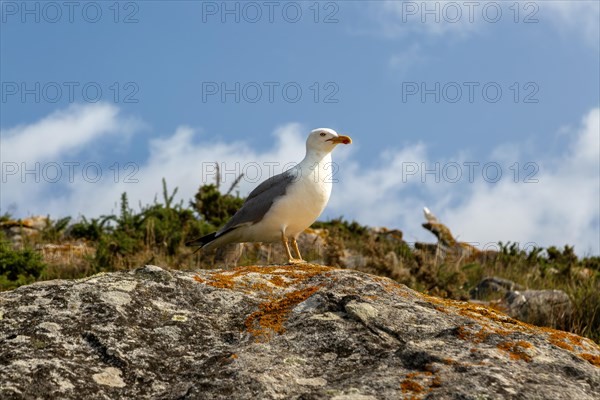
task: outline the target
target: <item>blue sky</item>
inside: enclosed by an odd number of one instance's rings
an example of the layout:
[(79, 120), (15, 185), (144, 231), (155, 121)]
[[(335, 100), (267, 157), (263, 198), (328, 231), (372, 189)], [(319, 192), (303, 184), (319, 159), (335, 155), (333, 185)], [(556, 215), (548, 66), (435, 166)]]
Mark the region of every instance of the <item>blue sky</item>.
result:
[[(177, 187), (186, 202), (203, 180), (210, 181), (208, 163), (219, 161), (225, 169), (249, 173), (248, 163), (300, 161), (305, 134), (315, 127), (331, 127), (354, 138), (354, 145), (335, 150), (338, 183), (323, 218), (341, 216), (374, 226), (383, 225), (403, 230), (408, 241), (433, 239), (421, 228), (421, 208), (426, 205), (462, 239), (481, 245), (510, 240), (546, 246), (573, 243), (580, 254), (600, 254), (600, 190), (598, 108), (600, 104), (599, 7), (596, 1), (480, 2), (232, 2), (168, 1), (114, 2), (74, 2), (71, 10), (61, 2), (7, 2), (1, 4), (1, 80), (2, 178), (1, 210), (21, 217), (34, 214), (70, 215), (97, 215), (113, 211), (120, 192), (129, 191), (133, 204), (150, 202), (160, 190), (160, 178)], [(104, 173), (98, 181), (81, 174), (88, 162)], [(249, 178), (239, 187), (243, 196), (257, 183)], [(129, 172), (138, 182), (124, 181)], [(53, 180), (57, 164), (62, 175)], [(73, 165), (73, 179), (68, 178), (69, 165)], [(457, 164), (462, 175), (454, 180)], [(467, 177), (471, 165), (474, 179)]]

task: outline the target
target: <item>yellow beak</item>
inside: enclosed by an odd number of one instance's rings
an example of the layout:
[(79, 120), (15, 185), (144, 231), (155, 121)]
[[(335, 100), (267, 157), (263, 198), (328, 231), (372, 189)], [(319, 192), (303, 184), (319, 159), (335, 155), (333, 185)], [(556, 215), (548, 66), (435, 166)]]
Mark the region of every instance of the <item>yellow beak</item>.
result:
[(331, 143), (339, 144), (341, 143), (346, 144), (350, 144), (352, 143), (352, 139), (348, 136), (340, 135), (339, 136), (328, 140), (329, 141), (333, 142)]

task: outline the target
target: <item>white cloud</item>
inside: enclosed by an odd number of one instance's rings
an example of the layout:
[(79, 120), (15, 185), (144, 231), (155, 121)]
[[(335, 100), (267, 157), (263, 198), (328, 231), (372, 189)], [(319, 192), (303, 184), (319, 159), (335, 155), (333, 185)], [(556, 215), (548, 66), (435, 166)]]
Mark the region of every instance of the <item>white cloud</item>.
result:
[(386, 151), (380, 156), (381, 164), (365, 170), (356, 162), (346, 160), (340, 164), (339, 183), (334, 189), (329, 208), (333, 216), (344, 216), (348, 218), (354, 218), (363, 223), (373, 225), (387, 225), (392, 221), (397, 221), (406, 217), (405, 211), (412, 202), (411, 196), (405, 193), (418, 181), (413, 178), (412, 171), (426, 161), (424, 144), (419, 143), (394, 151)]
[(97, 103), (85, 106), (73, 105), (65, 110), (55, 112), (40, 121), (30, 125), (18, 126), (1, 132), (2, 138), (1, 158), (3, 162), (11, 161), (16, 162), (29, 162), (52, 160), (63, 155), (68, 152), (77, 152), (90, 142), (98, 139), (102, 136), (120, 134), (129, 134), (140, 128), (140, 124), (131, 118), (127, 119), (119, 118), (119, 109), (113, 105), (102, 103)]
[[(27, 125), (22, 125), (1, 131), (2, 145), (0, 150), (2, 190), (0, 194), (0, 213), (18, 211), (21, 215), (54, 212), (62, 214), (68, 213), (72, 210), (81, 211), (87, 209), (86, 205), (92, 203), (97, 198), (89, 197), (77, 209), (72, 208), (77, 200), (73, 193), (87, 190), (92, 184), (74, 178), (81, 177), (81, 168), (89, 161), (82, 159), (81, 153), (102, 140), (112, 140), (111, 149), (116, 151), (126, 143), (129, 136), (139, 130), (144, 124), (133, 118), (124, 118), (119, 115), (119, 109), (113, 105), (97, 103), (85, 105), (73, 105), (64, 110), (55, 112), (37, 122)], [(58, 191), (59, 187), (67, 189), (65, 194)], [(67, 164), (71, 162), (79, 162), (78, 166)], [(93, 175), (96, 169), (92, 168), (88, 171)], [(51, 204), (58, 204), (60, 208), (52, 207)], [(72, 176), (75, 184), (69, 184)]]
[(540, 19), (548, 18), (561, 33), (566, 34), (571, 32), (575, 32), (584, 38), (587, 43), (597, 47), (600, 41), (600, 3), (596, 1), (587, 1), (583, 0), (575, 1), (570, 0), (568, 1), (545, 1), (540, 3), (541, 14)]
[(160, 190), (163, 176), (170, 189), (179, 188), (179, 198), (186, 202), (193, 197), (200, 185), (207, 183), (214, 183), (216, 176), (215, 163), (219, 164), (221, 175), (221, 191), (227, 191), (240, 173), (244, 173), (245, 177), (237, 188), (242, 195), (246, 195), (259, 183), (270, 175), (282, 172), (285, 165), (300, 161), (304, 154), (304, 132), (299, 124), (291, 123), (276, 129), (274, 133), (275, 143), (273, 148), (262, 151), (253, 150), (246, 142), (216, 142), (207, 136), (197, 135), (190, 127), (179, 127), (172, 135), (165, 138), (151, 140), (149, 144), (150, 156), (136, 175), (138, 183), (130, 184), (123, 182), (100, 189), (113, 199), (117, 199), (121, 192), (127, 191), (132, 204), (136, 204), (140, 201), (145, 204), (151, 201)]
[[(0, 212), (10, 211), (18, 216), (33, 214), (49, 214), (55, 217), (69, 215), (97, 216), (117, 211), (120, 194), (127, 191), (130, 205), (149, 204), (161, 190), (161, 179), (165, 178), (171, 191), (179, 186), (179, 198), (189, 201), (202, 183), (215, 183), (214, 163), (218, 162), (221, 168), (222, 190), (227, 190), (241, 172), (247, 175), (237, 189), (244, 195), (270, 174), (281, 173), (286, 164), (299, 161), (304, 155), (304, 132), (299, 124), (288, 124), (274, 131), (275, 142), (273, 148), (262, 152), (253, 150), (244, 142), (216, 142), (208, 136), (202, 137), (189, 127), (181, 126), (170, 136), (152, 139), (148, 142), (149, 156), (143, 164), (120, 164), (118, 176), (112, 167), (111, 154), (105, 154), (104, 164), (95, 160), (89, 169), (83, 169), (91, 160), (81, 154), (96, 147), (97, 143), (108, 135), (112, 137), (112, 148), (116, 150), (123, 143), (123, 136), (142, 123), (119, 118), (117, 108), (111, 105), (88, 105), (68, 108), (30, 125), (13, 128), (2, 132), (2, 178), (3, 188), (0, 199)], [(102, 174), (97, 178), (98, 167)], [(73, 167), (67, 163), (79, 163)]]
[(600, 4), (596, 1), (578, 0), (558, 1), (552, 0), (531, 2), (533, 1), (505, 2), (491, 1), (477, 2), (444, 0), (430, 1), (408, 1), (386, 0), (368, 4), (370, 16), (377, 24), (369, 29), (360, 28), (360, 30), (388, 37), (404, 37), (409, 34), (418, 34), (446, 40), (450, 38), (465, 38), (484, 29), (498, 26), (502, 23), (517, 24), (530, 27), (534, 24), (549, 24), (554, 29), (564, 34), (575, 34), (583, 38), (587, 43), (597, 47), (599, 43), (600, 29)]
[[(518, 183), (514, 183), (514, 172), (508, 168), (515, 162), (523, 160), (522, 152), (535, 147), (509, 144), (491, 150), (488, 159), (473, 160), (467, 151), (443, 160), (431, 160), (423, 142), (384, 151), (375, 165), (365, 167), (351, 156), (360, 152), (360, 141), (336, 151), (333, 157), (339, 167), (332, 198), (323, 218), (343, 216), (373, 226), (387, 226), (403, 230), (407, 241), (420, 240), (433, 241), (433, 237), (421, 228), (423, 206), (427, 206), (463, 240), (482, 244), (511, 241), (534, 243), (541, 246), (574, 244), (578, 253), (600, 254), (599, 219), (600, 109), (593, 109), (584, 116), (581, 127), (568, 133), (570, 146), (557, 158), (536, 154), (530, 159), (540, 168), (534, 176), (539, 183), (522, 183), (527, 171), (521, 162)], [(190, 200), (201, 184), (214, 182), (214, 162), (220, 162), (223, 177), (222, 190), (227, 190), (240, 172), (247, 173), (238, 190), (244, 196), (269, 174), (282, 172), (285, 164), (299, 161), (304, 156), (304, 142), (307, 130), (297, 122), (278, 127), (273, 133), (273, 146), (260, 151), (241, 141), (216, 141), (207, 134), (199, 134), (189, 127), (181, 126), (168, 136), (148, 141), (149, 156), (130, 177), (138, 181), (127, 183), (124, 170), (116, 183), (108, 170), (100, 181), (93, 183), (81, 179), (81, 173), (76, 174), (74, 182), (66, 182), (66, 177), (57, 183), (22, 181), (18, 175), (7, 175), (3, 156), (2, 213), (13, 203), (18, 206), (16, 215), (35, 214), (96, 216), (118, 211), (117, 202), (122, 192), (127, 192), (132, 206), (150, 203), (161, 190), (161, 179), (165, 177), (170, 188), (179, 187), (178, 199)], [(104, 135), (96, 132), (113, 133), (109, 136), (117, 144), (127, 125), (113, 107), (82, 106), (68, 109), (31, 125), (10, 129), (9, 141), (3, 142), (3, 153), (19, 155), (25, 160), (53, 158), (59, 162), (74, 159), (63, 155), (91, 147)], [(19, 138), (19, 132), (40, 141), (43, 122), (49, 120), (62, 145), (45, 150), (41, 146), (29, 155), (30, 142)], [(504, 174), (495, 184), (482, 180), (482, 166), (490, 161), (497, 162)], [(470, 160), (480, 162), (470, 180), (467, 164)], [(452, 184), (458, 167), (463, 174)], [(495, 171), (492, 167), (486, 176), (491, 180)], [(77, 138), (76, 145), (68, 137)], [(63, 138), (60, 132), (70, 132)], [(425, 168), (431, 171), (422, 176)]]
[(537, 176), (538, 183), (516, 184), (509, 179), (500, 182), (495, 186), (479, 184), (468, 190), (468, 199), (457, 206), (443, 211), (444, 221), (450, 226), (455, 228), (455, 233), (460, 235), (462, 240), (483, 243), (515, 241), (522, 244), (531, 243), (542, 246), (568, 244), (576, 244), (579, 252), (591, 251), (598, 255), (599, 235), (597, 222), (598, 214), (598, 176), (583, 173), (577, 177), (577, 169), (583, 168), (585, 164), (563, 159), (558, 161), (562, 164), (553, 169), (546, 162), (540, 166), (540, 172)]
[(473, 32), (477, 29), (476, 25), (480, 22), (481, 10), (477, 13), (473, 6), (474, 2), (459, 2), (447, 0), (441, 0), (429, 2), (384, 0), (368, 4), (371, 16), (377, 21), (377, 33), (390, 37), (404, 36), (411, 33), (420, 33), (440, 37), (450, 33), (461, 37)]
[[(473, 182), (468, 179), (467, 159), (459, 157), (438, 161), (429, 159), (423, 146), (409, 146), (381, 162), (382, 166), (362, 171), (356, 163), (345, 165), (344, 176), (332, 205), (334, 210), (343, 210), (345, 215), (364, 223), (400, 228), (405, 232), (407, 241), (418, 240), (432, 241), (433, 236), (418, 228), (422, 221), (421, 208), (427, 205), (463, 241), (478, 243), (480, 247), (492, 247), (498, 242), (519, 242), (521, 246), (532, 245), (543, 246), (572, 244), (579, 254), (600, 254), (600, 109), (595, 108), (583, 118), (581, 129), (571, 133), (570, 146), (559, 158), (546, 158), (538, 153), (531, 165), (519, 163), (519, 176), (515, 177), (515, 171), (510, 169), (520, 158), (515, 146), (506, 145), (492, 151), (488, 159), (469, 160), (480, 164), (474, 167)], [(504, 175), (494, 183), (496, 167), (491, 165), (484, 179), (481, 171), (487, 162), (497, 162)], [(456, 168), (450, 166), (452, 161), (462, 169), (462, 178), (454, 184)], [(437, 173), (422, 175), (425, 168), (432, 170), (437, 162), (440, 166)], [(418, 173), (412, 175), (407, 173), (416, 166)], [(436, 175), (441, 182), (435, 182)]]

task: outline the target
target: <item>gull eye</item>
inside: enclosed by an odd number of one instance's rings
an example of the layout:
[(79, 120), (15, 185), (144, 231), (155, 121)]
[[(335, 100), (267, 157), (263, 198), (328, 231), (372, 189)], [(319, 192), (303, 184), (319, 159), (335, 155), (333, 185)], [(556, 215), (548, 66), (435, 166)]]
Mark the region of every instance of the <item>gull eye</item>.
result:
[(321, 138), (322, 137), (326, 136), (326, 133), (322, 133), (324, 132), (320, 133)]

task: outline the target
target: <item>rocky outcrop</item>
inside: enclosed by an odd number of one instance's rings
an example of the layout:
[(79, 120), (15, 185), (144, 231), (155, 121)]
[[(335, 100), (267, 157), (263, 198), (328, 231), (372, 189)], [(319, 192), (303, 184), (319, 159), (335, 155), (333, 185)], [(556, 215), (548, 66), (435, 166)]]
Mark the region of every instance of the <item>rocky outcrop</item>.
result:
[(50, 225), (50, 219), (45, 216), (35, 216), (20, 220), (8, 220), (0, 223), (0, 229), (11, 243), (15, 247), (21, 247), (26, 238), (38, 237), (44, 229)]
[(495, 306), (512, 317), (539, 326), (547, 326), (559, 328), (566, 327), (573, 313), (573, 303), (567, 294), (560, 290), (525, 290), (521, 291), (509, 291)]
[(530, 324), (555, 328), (564, 328), (568, 326), (573, 312), (573, 303), (567, 294), (560, 290), (526, 290), (521, 286), (509, 280), (497, 277), (486, 277), (469, 292), (472, 301), (491, 306), (505, 313), (511, 317)]
[(429, 254), (433, 255), (436, 259), (443, 260), (449, 257), (472, 262), (475, 261), (483, 262), (487, 260), (492, 260), (497, 256), (497, 251), (493, 250), (486, 250), (482, 251), (471, 244), (467, 242), (461, 242), (456, 239), (448, 227), (439, 221), (437, 217), (425, 206), (423, 212), (427, 222), (422, 224), (422, 227), (432, 233), (438, 240), (437, 244), (423, 243), (419, 242), (415, 243), (415, 248)]
[(308, 264), (297, 266), (268, 266), (192, 272), (171, 271), (150, 265), (133, 271), (98, 275), (83, 280), (42, 282), (0, 294), (0, 399), (42, 398), (83, 399), (147, 398), (174, 399), (404, 399), (480, 399), (484, 398), (553, 399), (596, 399), (600, 397), (600, 346), (587, 339), (560, 331), (527, 325), (486, 307), (426, 296), (388, 279), (353, 271)]
[(487, 299), (496, 295), (496, 297), (503, 297), (507, 292), (515, 290), (522, 290), (523, 287), (507, 279), (496, 277), (486, 277), (479, 282), (474, 288), (469, 291), (470, 299), (479, 300)]

